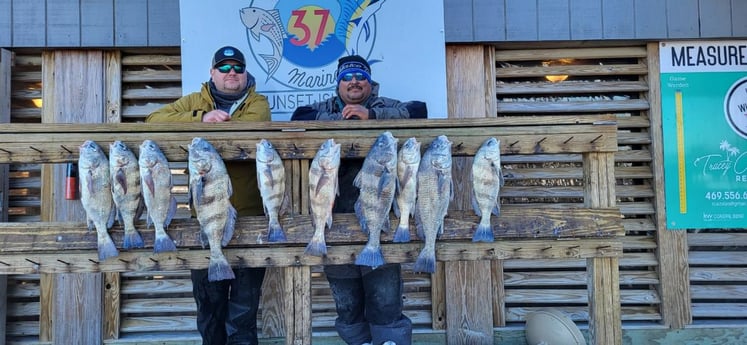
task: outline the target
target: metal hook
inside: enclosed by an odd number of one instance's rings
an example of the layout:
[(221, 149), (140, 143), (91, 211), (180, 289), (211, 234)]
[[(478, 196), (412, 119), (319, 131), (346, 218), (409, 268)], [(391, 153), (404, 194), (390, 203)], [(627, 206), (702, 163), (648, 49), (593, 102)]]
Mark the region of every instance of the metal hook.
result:
[(571, 137), (564, 141), (563, 143), (566, 144), (571, 141), (574, 137), (572, 135)]
[(60, 145), (61, 149), (62, 148), (69, 153), (71, 153), (72, 155), (73, 152), (63, 145)]
[(25, 258), (25, 260), (38, 266), (40, 266), (40, 263), (34, 261), (27, 258)]
[(184, 145), (179, 145), (179, 149), (180, 147), (183, 151), (188, 153), (190, 151), (182, 146)]
[(510, 144), (509, 143), (509, 147), (513, 147), (515, 145), (520, 141), (518, 140), (514, 142)]
[(130, 261), (125, 260), (120, 258), (121, 259), (117, 259), (120, 261), (126, 264), (130, 264)]
[(544, 137), (535, 144), (539, 145), (540, 144), (548, 138), (546, 137)]
[(600, 135), (598, 136), (594, 139), (591, 141), (589, 142), (592, 143), (593, 143), (602, 137), (604, 135)]
[(157, 264), (160, 262), (157, 260), (149, 257), (149, 261), (150, 260), (155, 263)]
[(99, 262), (89, 258), (88, 260), (93, 263), (97, 265), (99, 264)]
[(72, 265), (68, 262), (64, 261), (60, 259), (57, 259), (57, 261), (64, 264), (70, 266), (68, 265)]
[(13, 153), (9, 151), (4, 149), (0, 148), (0, 151), (4, 152), (8, 154), (12, 154)]
[(7, 266), (11, 266), (12, 265), (5, 262), (1, 261), (0, 260), (0, 264)]
[(44, 152), (32, 146), (30, 146), (28, 147), (35, 151), (39, 153), (43, 153)]

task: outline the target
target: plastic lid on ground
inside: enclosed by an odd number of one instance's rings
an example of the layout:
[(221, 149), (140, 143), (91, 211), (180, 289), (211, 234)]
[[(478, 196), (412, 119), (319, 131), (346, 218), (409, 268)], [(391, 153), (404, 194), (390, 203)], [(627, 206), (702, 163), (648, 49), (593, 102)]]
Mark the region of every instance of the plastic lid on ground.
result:
[(526, 320), (525, 337), (528, 345), (586, 345), (586, 342), (578, 327), (569, 317), (559, 310), (553, 309), (543, 309), (528, 314)]

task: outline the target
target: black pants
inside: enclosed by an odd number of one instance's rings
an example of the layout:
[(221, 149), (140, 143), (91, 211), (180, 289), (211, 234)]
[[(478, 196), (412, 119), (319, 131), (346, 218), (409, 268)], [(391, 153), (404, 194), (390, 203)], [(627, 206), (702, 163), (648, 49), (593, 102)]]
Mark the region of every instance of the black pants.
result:
[(193, 287), (193, 293), (197, 306), (197, 328), (201, 335), (204, 345), (224, 345), (229, 344), (254, 345), (258, 344), (257, 327), (257, 315), (261, 293), (261, 287), (265, 273), (265, 268), (233, 268), (236, 279), (208, 282), (208, 269), (191, 270), (191, 276)]
[(388, 264), (375, 269), (366, 266), (344, 265), (325, 266), (324, 268), (336, 306), (338, 316), (335, 323), (335, 327), (339, 335), (347, 344), (356, 345), (367, 343), (378, 345), (386, 341), (393, 341), (398, 345), (411, 345), (412, 326), (410, 319), (403, 315), (403, 284), (400, 264)]

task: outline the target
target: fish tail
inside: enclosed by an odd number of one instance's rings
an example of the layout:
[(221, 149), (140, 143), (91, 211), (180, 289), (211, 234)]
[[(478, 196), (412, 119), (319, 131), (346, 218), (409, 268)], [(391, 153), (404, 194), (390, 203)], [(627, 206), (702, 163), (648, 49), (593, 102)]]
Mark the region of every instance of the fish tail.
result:
[(105, 236), (98, 240), (98, 249), (99, 261), (103, 261), (109, 258), (118, 256), (119, 253), (115, 245), (110, 236)]
[(217, 281), (230, 279), (234, 279), (235, 277), (234, 273), (224, 256), (218, 257), (211, 257), (210, 260), (208, 270), (208, 281), (212, 282)]
[(303, 254), (322, 257), (327, 255), (327, 251), (326, 244), (324, 239), (319, 239), (313, 238), (308, 244)]
[(494, 237), (493, 232), (491, 226), (487, 225), (479, 224), (477, 227), (472, 239), (473, 242), (494, 242)]
[(136, 229), (132, 228), (125, 231), (124, 238), (123, 249), (144, 248), (144, 242), (139, 232)]
[(384, 258), (380, 247), (373, 247), (366, 245), (356, 259), (355, 264), (357, 265), (374, 267), (375, 268), (381, 266), (385, 264)]
[(428, 250), (424, 248), (419, 255), (413, 267), (413, 272), (418, 273), (435, 273), (435, 250)]
[(168, 235), (164, 233), (163, 237), (157, 235), (154, 244), (154, 250), (153, 248), (154, 253), (169, 252), (173, 252), (177, 251), (176, 245), (172, 239)]
[(275, 221), (270, 221), (268, 228), (268, 242), (283, 242), (287, 240), (286, 236), (279, 222)]
[(393, 242), (397, 243), (410, 242), (410, 233), (409, 224), (405, 223), (401, 221), (396, 230), (395, 231), (393, 238)]

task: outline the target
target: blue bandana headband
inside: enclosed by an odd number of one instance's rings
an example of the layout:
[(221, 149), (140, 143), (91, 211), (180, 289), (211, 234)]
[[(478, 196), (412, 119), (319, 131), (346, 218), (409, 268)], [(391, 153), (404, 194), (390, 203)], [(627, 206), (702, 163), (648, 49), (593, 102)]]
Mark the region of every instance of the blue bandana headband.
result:
[(371, 82), (371, 78), (369, 73), (365, 70), (358, 68), (349, 68), (345, 69), (342, 69), (338, 74), (337, 79), (337, 83), (339, 83), (342, 79), (345, 74), (350, 73), (360, 73), (370, 82)]

